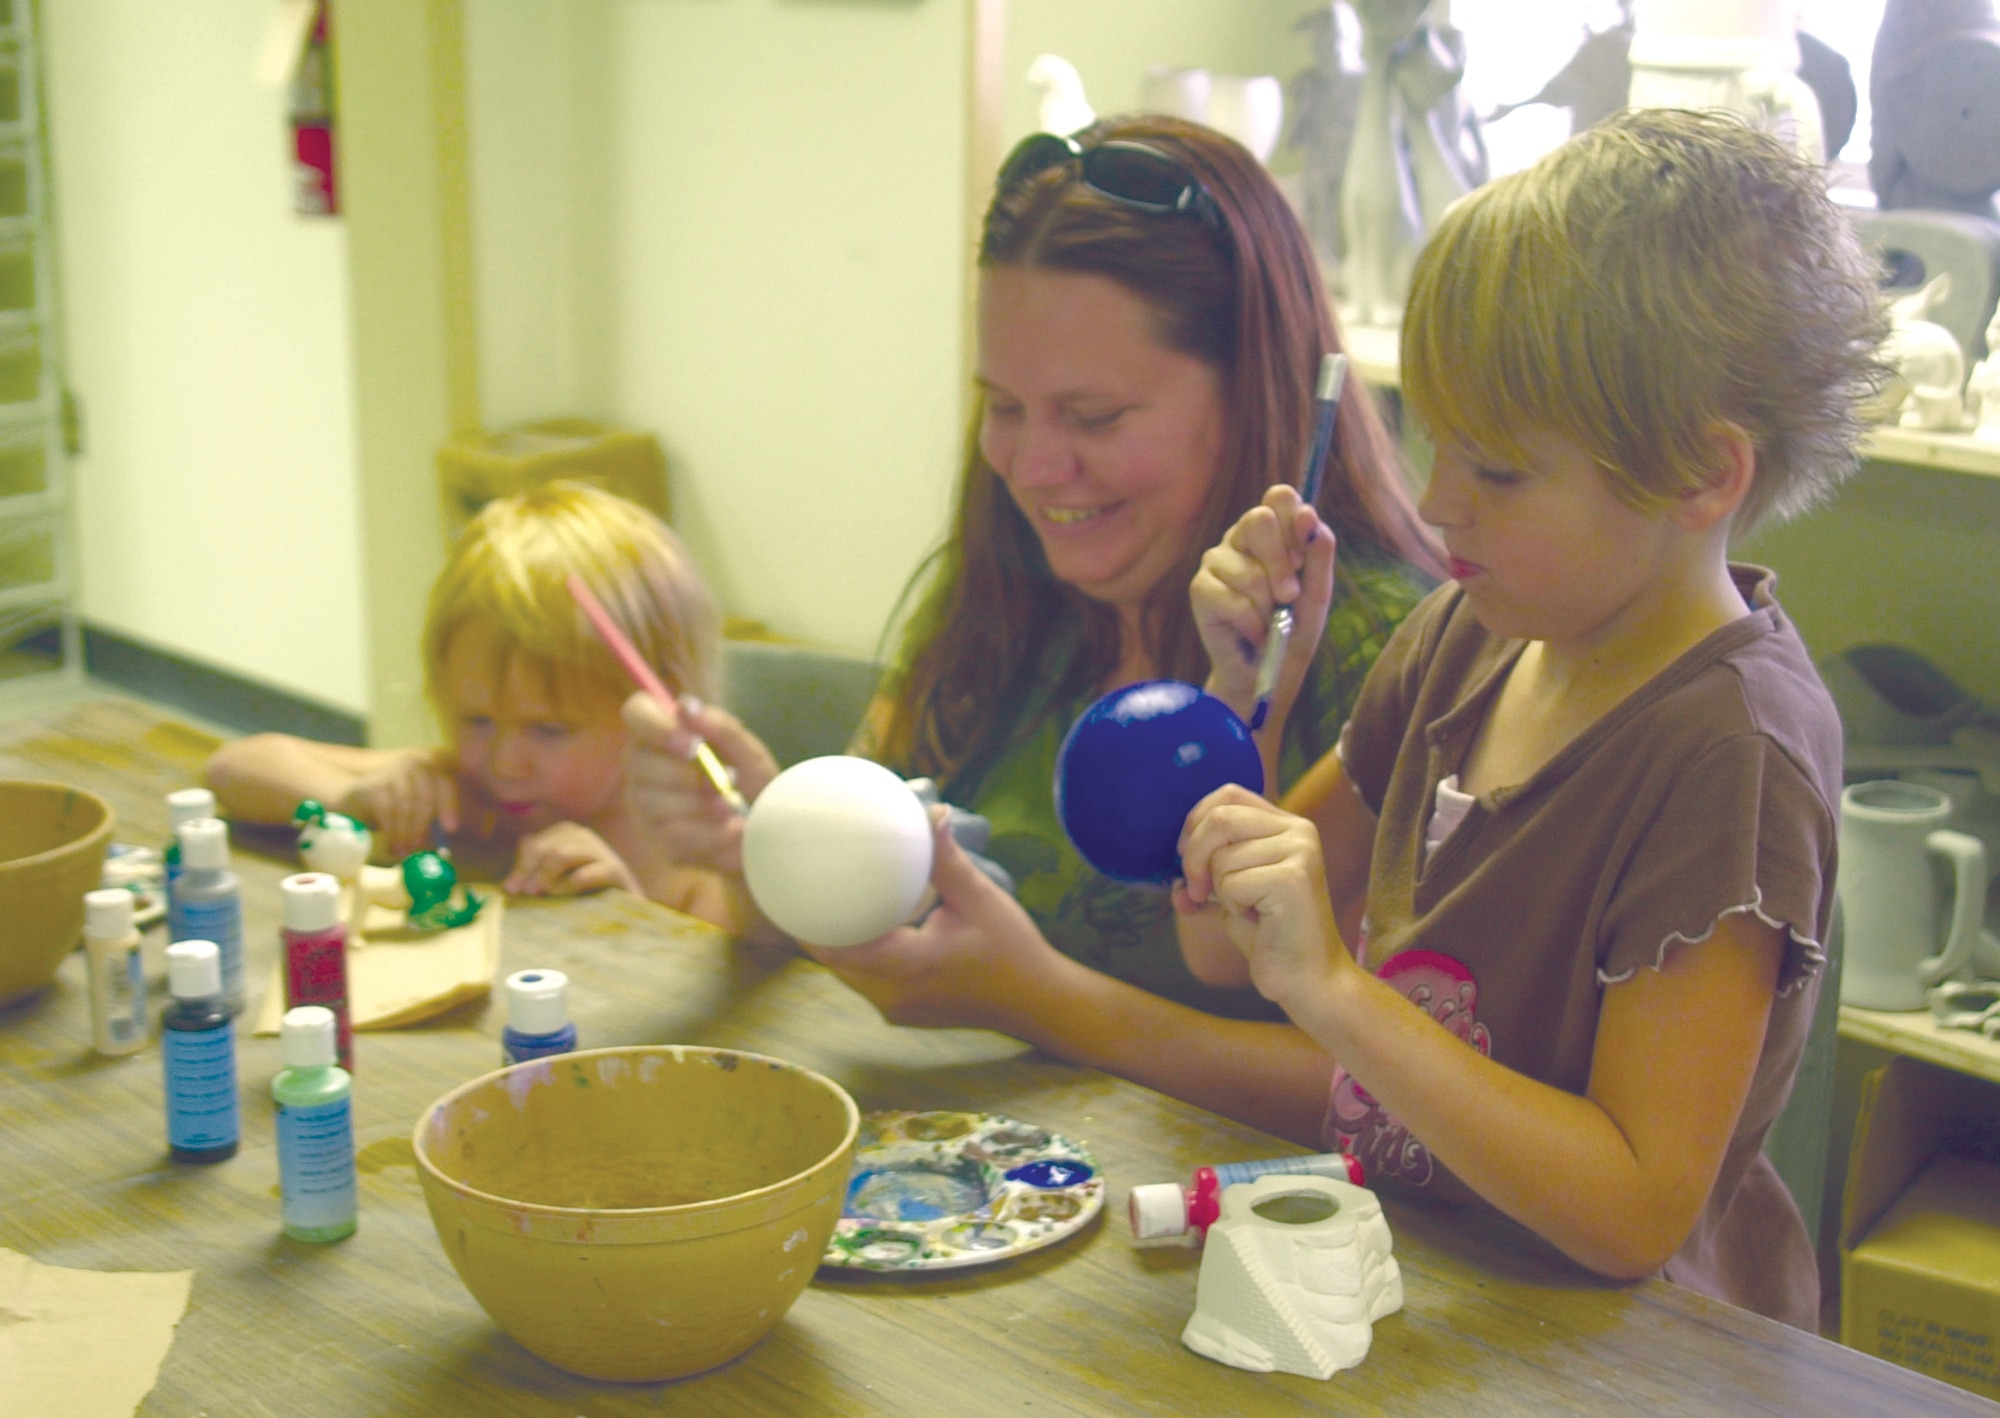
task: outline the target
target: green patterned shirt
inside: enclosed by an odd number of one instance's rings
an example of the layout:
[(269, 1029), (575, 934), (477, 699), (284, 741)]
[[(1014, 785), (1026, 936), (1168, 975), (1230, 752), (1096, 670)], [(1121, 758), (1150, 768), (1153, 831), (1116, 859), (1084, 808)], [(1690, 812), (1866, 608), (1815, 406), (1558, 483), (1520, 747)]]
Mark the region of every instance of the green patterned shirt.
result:
[[(1089, 694), (1072, 703), (1052, 706), (1018, 731), (1007, 749), (964, 798), (962, 789), (946, 792), (946, 799), (987, 817), (994, 830), (988, 854), (1012, 873), (1022, 903), (1055, 948), (1087, 966), (1160, 995), (1209, 1012), (1241, 1018), (1282, 1018), (1281, 1013), (1252, 990), (1220, 990), (1201, 984), (1188, 970), (1179, 951), (1168, 889), (1109, 880), (1087, 865), (1071, 845), (1054, 814), (1053, 787), (1058, 748), (1069, 727), (1096, 697)], [(1340, 562), (1336, 597), (1320, 647), (1284, 732), (1279, 771), (1281, 792), (1334, 747), (1364, 679), (1393, 630), (1428, 589), (1406, 567), (1354, 558)], [(1072, 648), (1058, 641), (1044, 655), (1043, 674), (1053, 679)]]

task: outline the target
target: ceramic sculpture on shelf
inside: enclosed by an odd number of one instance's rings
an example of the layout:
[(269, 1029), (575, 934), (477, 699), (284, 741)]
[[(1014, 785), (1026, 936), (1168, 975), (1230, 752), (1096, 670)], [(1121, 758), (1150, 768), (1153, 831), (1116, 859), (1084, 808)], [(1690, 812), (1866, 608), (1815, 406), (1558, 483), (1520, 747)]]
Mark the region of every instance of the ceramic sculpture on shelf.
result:
[(1891, 302), (1891, 332), (1882, 347), (1882, 358), (1895, 373), (1881, 396), (1868, 410), (1878, 421), (1934, 430), (1958, 430), (1963, 420), (1964, 351), (1950, 331), (1926, 318), (1937, 303), (1950, 296), (1951, 276), (1943, 273), (1918, 289)]
[(1357, 0), (1364, 66), (1352, 142), (1343, 177), (1341, 208), (1343, 257), (1340, 284), (1349, 324), (1383, 327), (1399, 325), (1413, 263), (1424, 236), (1450, 203), (1486, 179), (1486, 155), (1478, 124), (1459, 88), (1465, 61), (1464, 35), (1449, 24), (1449, 0)]
[(1985, 332), (1986, 356), (1974, 366), (1965, 389), (1965, 403), (1975, 436), (2000, 443), (2000, 308), (1996, 310)]
[(1075, 133), (1091, 125), (1097, 117), (1087, 98), (1080, 73), (1072, 63), (1056, 54), (1043, 53), (1031, 63), (1027, 76), (1028, 82), (1039, 94), (1039, 122), (1041, 130), (1065, 136)]
[(1635, 0), (1633, 32), (1628, 57), (1632, 75), (1627, 97), (1631, 106), (1729, 110), (1787, 139), (1798, 152), (1823, 161), (1826, 151), (1818, 98), (1799, 73), (1801, 61), (1794, 5), (1788, 0)]
[(1326, 1176), (1271, 1175), (1223, 1190), (1220, 1218), (1208, 1229), (1198, 1281), (1196, 1308), (1183, 1333), (1183, 1342), (1197, 1353), (1235, 1367), (1263, 1372), (1274, 1370), (1324, 1379), (1362, 1362), (1371, 1347), (1373, 1324), (1403, 1307), (1403, 1287), (1380, 1202), (1371, 1191)]
[(2000, 107), (1991, 100), (2000, 89), (2000, 24), (1992, 0), (1888, 0), (1873, 50), (1869, 86), (1873, 113), (1868, 172), (1880, 209), (1918, 208), (1957, 211), (1992, 220), (2000, 219), (1994, 196), (2000, 188)]
[(1519, 109), (1534, 105), (1545, 105), (1568, 110), (1572, 136), (1626, 106), (1631, 77), (1629, 53), (1634, 31), (1633, 0), (1620, 0), (1620, 22), (1598, 32), (1585, 27), (1583, 39), (1571, 59), (1531, 98), (1500, 106), (1482, 120), (1489, 125)]
[(1286, 148), (1298, 154), (1300, 163), (1300, 193), (1304, 224), (1322, 261), (1337, 263), (1345, 252), (1340, 223), (1340, 193), (1356, 122), (1362, 79), (1358, 20), (1347, 0), (1332, 0), (1306, 13), (1292, 28), (1307, 35), (1313, 57), (1312, 65), (1294, 76), (1287, 90), (1288, 131), (1284, 141)]

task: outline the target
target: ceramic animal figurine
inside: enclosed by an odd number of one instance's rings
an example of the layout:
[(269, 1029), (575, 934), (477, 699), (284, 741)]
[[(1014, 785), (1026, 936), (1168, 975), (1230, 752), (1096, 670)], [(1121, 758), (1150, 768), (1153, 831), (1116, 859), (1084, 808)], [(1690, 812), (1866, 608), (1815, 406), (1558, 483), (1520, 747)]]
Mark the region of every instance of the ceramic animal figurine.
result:
[(2000, 308), (1996, 310), (1984, 333), (1987, 355), (1974, 366), (1966, 385), (1964, 400), (1976, 437), (2000, 443)]
[(293, 825), (299, 828), (297, 843), (302, 858), (308, 867), (333, 876), (344, 884), (355, 880), (372, 851), (372, 834), (366, 826), (350, 816), (329, 810), (315, 800), (307, 799), (301, 802), (293, 817)]
[(1067, 136), (1091, 125), (1097, 118), (1086, 96), (1082, 78), (1073, 64), (1057, 55), (1045, 53), (1038, 56), (1030, 65), (1027, 76), (1028, 84), (1039, 93), (1039, 124), (1044, 131)]
[(1626, 106), (1631, 74), (1628, 56), (1634, 31), (1633, 0), (1620, 0), (1620, 22), (1598, 32), (1585, 27), (1582, 41), (1570, 60), (1532, 98), (1500, 106), (1482, 120), (1488, 126), (1518, 109), (1539, 104), (1569, 110), (1572, 134), (1580, 132)]
[(1951, 276), (1945, 273), (1891, 303), (1891, 331), (1882, 348), (1882, 358), (1897, 372), (1876, 411), (1882, 421), (1898, 421), (1904, 426), (1938, 430), (1957, 430), (1963, 421), (1964, 352), (1950, 331), (1924, 317), (1951, 292)]
[(401, 866), (402, 883), (410, 902), (407, 913), (408, 925), (419, 930), (453, 929), (471, 923), (485, 903), (468, 890), (464, 894), (464, 905), (454, 906), (453, 899), (458, 887), (456, 871), (446, 855), (440, 851), (424, 850), (406, 857)]
[(1292, 28), (1307, 34), (1313, 57), (1312, 66), (1295, 75), (1287, 89), (1286, 104), (1290, 121), (1285, 146), (1299, 155), (1304, 223), (1322, 260), (1338, 262), (1344, 253), (1340, 208), (1342, 184), (1355, 129), (1362, 81), (1358, 20), (1347, 0), (1335, 0), (1308, 11)]
[(1880, 209), (1918, 208), (1957, 211), (1992, 220), (2000, 217), (1994, 195), (2000, 188), (2000, 109), (1990, 98), (2000, 87), (2000, 24), (1992, 0), (1887, 0), (1871, 58), (1870, 89), (1872, 120), (1868, 174)]
[(1448, 0), (1357, 0), (1364, 65), (1352, 143), (1342, 184), (1341, 210), (1344, 251), (1340, 283), (1351, 323), (1382, 327), (1399, 325), (1415, 255), (1426, 230), (1438, 220), (1449, 203), (1486, 179), (1486, 156), (1476, 121), (1458, 88), (1464, 67), (1464, 36), (1450, 25)]

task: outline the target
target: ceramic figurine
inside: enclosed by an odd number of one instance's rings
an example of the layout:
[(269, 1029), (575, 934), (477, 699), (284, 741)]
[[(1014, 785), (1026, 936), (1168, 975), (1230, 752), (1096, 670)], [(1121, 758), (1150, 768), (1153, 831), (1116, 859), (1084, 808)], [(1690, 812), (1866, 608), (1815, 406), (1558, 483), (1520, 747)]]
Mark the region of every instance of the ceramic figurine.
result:
[(1734, 112), (1787, 140), (1799, 152), (1824, 161), (1826, 147), (1818, 97), (1800, 74), (1801, 52), (1792, 8), (1771, 0), (1640, 0), (1634, 7), (1634, 28), (1627, 57), (1632, 72), (1627, 97), (1633, 107), (1719, 108)]
[(409, 898), (407, 921), (412, 928), (423, 930), (448, 930), (468, 924), (477, 917), (485, 902), (466, 889), (462, 905), (453, 906), (454, 896), (458, 889), (456, 870), (442, 851), (424, 850), (404, 858), (400, 868), (403, 887)]
[(1966, 411), (1970, 417), (1975, 436), (2000, 443), (2000, 308), (1996, 310), (1985, 331), (1986, 356), (1975, 365), (1967, 381), (1964, 397)]
[(1219, 1221), (1209, 1228), (1198, 1280), (1196, 1308), (1183, 1333), (1183, 1343), (1202, 1355), (1246, 1370), (1287, 1372), (1324, 1379), (1362, 1362), (1371, 1346), (1373, 1324), (1403, 1307), (1403, 1288), (1389, 1230), (1378, 1199), (1366, 1189), (1325, 1176), (1274, 1175), (1224, 1190)]
[(1963, 419), (1963, 387), (1966, 381), (1963, 349), (1949, 330), (1925, 318), (1938, 303), (1949, 296), (1952, 277), (1945, 273), (1891, 303), (1891, 332), (1882, 347), (1882, 358), (1896, 373), (1881, 399), (1870, 406), (1880, 420), (1900, 422), (1904, 426), (1938, 430), (1957, 430)]
[(1944, 209), (2000, 221), (1994, 195), (2000, 188), (2000, 109), (1990, 98), (2000, 87), (2000, 23), (1991, 0), (1887, 0), (1872, 55), (1870, 81), (1872, 120), (1868, 174), (1880, 209)]
[(1090, 126), (1097, 118), (1086, 97), (1082, 79), (1074, 65), (1057, 55), (1043, 53), (1031, 63), (1027, 76), (1028, 83), (1039, 93), (1039, 124), (1044, 131), (1066, 136)]
[(1379, 327), (1399, 325), (1412, 267), (1424, 234), (1451, 202), (1486, 179), (1486, 155), (1476, 120), (1458, 89), (1465, 58), (1463, 35), (1449, 24), (1449, 0), (1357, 0), (1364, 66), (1352, 143), (1341, 190), (1343, 258), (1340, 284), (1351, 323)]
[(1313, 65), (1294, 76), (1286, 94), (1290, 123), (1284, 146), (1298, 154), (1304, 223), (1322, 260), (1337, 263), (1344, 252), (1340, 212), (1341, 186), (1355, 128), (1362, 80), (1358, 22), (1351, 5), (1341, 0), (1312, 9), (1292, 27), (1309, 35)]
[(1545, 105), (1568, 110), (1572, 136), (1626, 106), (1631, 74), (1628, 56), (1634, 30), (1633, 0), (1620, 0), (1621, 21), (1599, 32), (1585, 27), (1583, 39), (1571, 59), (1533, 97), (1498, 107), (1482, 121), (1489, 125), (1519, 109), (1535, 105)]
[(293, 817), (293, 825), (299, 828), (298, 847), (302, 858), (310, 869), (330, 874), (343, 883), (355, 881), (372, 850), (372, 834), (366, 826), (354, 818), (328, 809), (315, 800), (307, 799), (301, 802)]

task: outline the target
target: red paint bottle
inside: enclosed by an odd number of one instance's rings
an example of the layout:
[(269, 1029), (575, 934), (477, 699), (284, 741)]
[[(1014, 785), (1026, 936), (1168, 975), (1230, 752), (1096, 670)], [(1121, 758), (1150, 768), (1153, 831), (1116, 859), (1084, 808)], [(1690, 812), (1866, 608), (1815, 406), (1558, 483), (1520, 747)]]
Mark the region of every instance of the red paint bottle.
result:
[(311, 872), (292, 875), (281, 881), (285, 986), (287, 1009), (316, 1004), (332, 1010), (336, 1023), (336, 1051), (340, 1067), (352, 1072), (352, 1036), (347, 993), (347, 929), (340, 916), (341, 885), (331, 874)]

